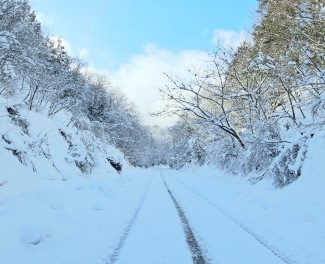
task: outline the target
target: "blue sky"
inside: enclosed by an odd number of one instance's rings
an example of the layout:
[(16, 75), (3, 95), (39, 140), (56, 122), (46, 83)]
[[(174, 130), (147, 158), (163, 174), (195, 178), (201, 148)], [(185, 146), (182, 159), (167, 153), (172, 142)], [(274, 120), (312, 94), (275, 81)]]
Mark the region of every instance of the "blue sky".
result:
[(189, 49), (211, 49), (212, 31), (217, 28), (236, 31), (251, 27), (253, 20), (253, 13), (257, 6), (257, 0), (232, 1), (204, 0), (177, 1), (173, 0), (158, 1), (140, 0), (94, 0), (90, 1), (70, 0), (33, 0), (32, 4), (35, 10), (45, 15), (50, 22), (46, 25), (50, 34), (60, 36), (68, 40), (75, 49), (88, 48), (91, 61), (98, 67), (116, 67), (127, 60), (132, 54), (139, 53), (147, 43), (154, 43), (162, 48), (174, 51)]
[[(70, 0), (31, 0), (31, 4), (49, 35), (62, 37), (72, 55), (83, 57), (85, 61), (89, 62), (92, 68), (108, 73), (114, 85), (126, 93), (135, 104), (140, 107), (140, 112), (144, 113), (153, 105), (148, 100), (144, 101), (143, 95), (149, 95), (151, 101), (157, 99), (157, 91), (163, 84), (163, 80), (157, 74), (169, 69), (178, 74), (190, 62), (195, 64), (195, 59), (202, 59), (203, 54), (212, 50), (216, 39), (220, 39), (225, 43), (236, 47), (238, 40), (244, 37), (243, 30), (249, 30), (254, 22), (254, 12), (258, 5), (257, 0), (224, 1), (216, 0), (193, 0), (183, 1), (167, 0), (163, 1), (133, 0), (94, 0), (90, 1)], [(150, 76), (150, 70), (155, 77), (142, 83), (144, 78)]]

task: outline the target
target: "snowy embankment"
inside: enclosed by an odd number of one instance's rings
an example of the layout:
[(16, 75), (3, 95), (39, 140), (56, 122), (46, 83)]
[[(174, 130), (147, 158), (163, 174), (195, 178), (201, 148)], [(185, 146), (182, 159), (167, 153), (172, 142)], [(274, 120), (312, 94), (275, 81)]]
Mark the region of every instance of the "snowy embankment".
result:
[[(120, 152), (108, 145), (104, 146), (91, 132), (79, 130), (67, 126), (62, 120), (69, 120), (69, 116), (65, 113), (52, 120), (38, 113), (28, 111), (26, 107), (3, 101), (0, 105), (0, 234), (0, 263), (12, 264), (35, 263), (103, 263), (103, 259), (107, 259), (110, 251), (115, 247), (121, 233), (134, 209), (142, 198), (144, 190), (149, 179), (145, 172), (130, 168)], [(123, 176), (119, 175), (108, 162), (107, 158), (113, 159), (123, 164)]]
[[(227, 176), (215, 169), (203, 168), (185, 170), (176, 175), (172, 172), (165, 172), (175, 194), (187, 213), (193, 227), (202, 238), (202, 243), (209, 245), (207, 249), (212, 258), (219, 258), (222, 263), (256, 263), (248, 260), (261, 253), (257, 247), (251, 252), (248, 244), (237, 235), (234, 241), (233, 228), (228, 228), (234, 225), (240, 228), (276, 254), (280, 256), (284, 262), (293, 263), (325, 263), (325, 253), (324, 249), (325, 241), (325, 165), (324, 161), (325, 151), (325, 139), (323, 135), (309, 140), (306, 158), (303, 164), (301, 176), (294, 182), (288, 186), (281, 189), (275, 189), (272, 185), (272, 181), (264, 180), (252, 186), (242, 177)], [(210, 210), (220, 214), (220, 218), (214, 222), (204, 220), (204, 210)], [(244, 259), (239, 257), (242, 250), (247, 251)], [(225, 220), (229, 224), (225, 226), (221, 225)]]

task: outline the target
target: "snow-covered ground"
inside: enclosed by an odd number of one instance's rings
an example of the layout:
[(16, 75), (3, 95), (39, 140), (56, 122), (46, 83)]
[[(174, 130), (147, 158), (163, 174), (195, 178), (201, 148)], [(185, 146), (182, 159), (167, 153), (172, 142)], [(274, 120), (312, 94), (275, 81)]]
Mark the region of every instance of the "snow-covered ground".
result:
[[(140, 173), (135, 170), (130, 174), (126, 173), (122, 176), (116, 174), (98, 174), (87, 178), (77, 175), (67, 180), (55, 179), (48, 179), (34, 173), (27, 173), (20, 169), (16, 175), (9, 175), (1, 172), (0, 203), (0, 263), (8, 264), (67, 263), (105, 263), (117, 243), (135, 208), (139, 204), (151, 175), (145, 172)], [(8, 166), (18, 166), (13, 164), (9, 160), (5, 160)], [(0, 157), (4, 157), (2, 149)]]
[[(33, 173), (25, 173), (7, 178), (0, 188), (0, 257), (1, 263), (37, 264), (42, 263), (192, 263), (190, 250), (186, 243), (181, 221), (163, 183), (164, 179), (183, 210), (198, 242), (204, 253), (206, 263), (325, 263), (325, 255), (323, 248), (325, 240), (325, 212), (323, 188), (325, 183), (321, 173), (321, 165), (308, 175), (304, 173), (301, 179), (284, 189), (276, 190), (266, 183), (251, 187), (242, 178), (233, 178), (207, 168), (179, 172), (167, 169), (131, 170), (121, 175), (100, 174), (89, 177), (73, 177), (66, 181), (45, 179)], [(304, 170), (322, 159), (310, 156)], [(313, 146), (317, 152), (320, 146), (315, 145), (310, 147), (310, 154)]]
[[(192, 167), (178, 171), (166, 168), (136, 169), (127, 165), (121, 153), (109, 146), (104, 147), (94, 141), (91, 134), (70, 128), (55, 120), (50, 120), (39, 114), (19, 108), (19, 113), (10, 113), (16, 109), (1, 105), (0, 133), (0, 264), (12, 264), (125, 263), (139, 264), (194, 263), (325, 263), (325, 185), (324, 170), (325, 138), (321, 132), (308, 141), (307, 155), (302, 168), (302, 177), (283, 189), (275, 189), (270, 181), (264, 180), (251, 186), (245, 178), (226, 175), (214, 168), (204, 167), (198, 168)], [(110, 156), (120, 160), (123, 165), (122, 175), (118, 174), (109, 164), (106, 158)]]
[[(142, 198), (151, 174), (146, 171), (130, 168), (119, 151), (97, 139), (92, 133), (67, 126), (70, 116), (64, 112), (54, 119), (50, 119), (41, 114), (30, 111), (24, 107), (13, 102), (2, 100), (0, 106), (0, 263), (6, 264), (41, 263), (104, 263), (109, 257), (110, 252), (114, 249), (134, 209)], [(123, 164), (123, 176), (119, 175), (108, 162), (107, 158), (111, 158)]]
[[(247, 181), (240, 177), (227, 176), (215, 169), (204, 168), (190, 169), (177, 173), (165, 171), (166, 177), (180, 202), (188, 214), (189, 220), (207, 248), (209, 254), (215, 261), (219, 259), (221, 263), (261, 263), (267, 262), (266, 256), (258, 246), (250, 248), (250, 244), (241, 236), (236, 232), (235, 227), (241, 229), (274, 253), (279, 255), (281, 260), (290, 263), (325, 263), (325, 195), (324, 191), (325, 183), (325, 165), (324, 161), (325, 151), (325, 143), (324, 136), (320, 135), (309, 141), (306, 159), (302, 168), (302, 176), (290, 185), (282, 189), (274, 189), (270, 181), (263, 181), (254, 186), (249, 185)], [(263, 260), (257, 260), (259, 255)]]

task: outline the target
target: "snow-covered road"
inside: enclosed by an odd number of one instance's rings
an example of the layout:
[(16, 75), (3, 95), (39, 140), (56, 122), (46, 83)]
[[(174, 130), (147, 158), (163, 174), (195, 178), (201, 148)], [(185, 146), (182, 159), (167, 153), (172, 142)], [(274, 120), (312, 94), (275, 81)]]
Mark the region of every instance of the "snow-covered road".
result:
[(254, 233), (248, 228), (225, 213), (205, 199), (199, 194), (190, 189), (170, 175), (160, 176), (158, 174), (153, 177), (144, 197), (134, 214), (119, 243), (112, 254), (108, 263), (153, 263), (158, 264), (175, 263), (193, 263), (197, 264), (210, 263), (295, 263), (280, 250), (275, 248), (259, 235)]
[(221, 209), (216, 205), (205, 199), (203, 194), (197, 193), (179, 181), (175, 180), (173, 176), (167, 177), (169, 186), (183, 208), (196, 235), (204, 248), (211, 263), (288, 263), (295, 263), (287, 257), (283, 251), (275, 248), (270, 244), (261, 236), (255, 233), (246, 226)]
[(126, 232), (129, 232), (128, 236), (116, 259), (109, 263), (153, 263), (157, 264), (176, 263), (192, 263), (191, 256), (186, 243), (182, 225), (172, 201), (170, 198), (161, 178), (156, 176), (152, 180), (144, 200), (141, 204), (140, 211), (132, 225), (127, 228)]
[[(71, 177), (66, 180), (47, 178), (42, 175), (26, 174), (22, 177), (17, 173), (7, 176), (0, 187), (0, 263), (9, 264), (91, 264), (188, 264), (243, 263), (258, 264), (275, 263), (320, 264), (325, 263), (325, 255), (323, 249), (325, 239), (324, 226), (324, 194), (314, 186), (322, 184), (319, 178), (314, 184), (310, 179), (302, 178), (285, 189), (276, 191), (269, 185), (250, 186), (243, 178), (226, 176), (221, 172), (207, 168), (194, 168), (178, 171), (170, 169), (137, 169), (131, 168), (122, 175), (111, 175), (100, 171), (89, 178), (81, 177)], [(308, 189), (313, 190), (308, 197), (300, 195)]]

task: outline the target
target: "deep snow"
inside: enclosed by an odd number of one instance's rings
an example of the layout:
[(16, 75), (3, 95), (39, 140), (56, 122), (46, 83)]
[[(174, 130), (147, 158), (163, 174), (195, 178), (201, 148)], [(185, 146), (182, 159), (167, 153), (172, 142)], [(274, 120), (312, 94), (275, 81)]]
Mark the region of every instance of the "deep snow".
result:
[[(109, 146), (101, 146), (88, 131), (79, 131), (55, 120), (50, 120), (39, 114), (20, 109), (19, 115), (22, 121), (14, 121), (8, 115), (8, 103), (1, 104), (0, 117), (1, 146), (0, 150), (0, 263), (8, 264), (107, 263), (177, 263), (193, 263), (177, 211), (163, 183), (164, 178), (183, 211), (208, 263), (325, 263), (325, 187), (324, 170), (325, 138), (321, 131), (308, 141), (307, 155), (302, 168), (302, 174), (299, 179), (283, 189), (275, 189), (270, 181), (264, 180), (251, 186), (245, 178), (226, 175), (213, 167), (192, 167), (178, 171), (166, 168), (136, 169), (127, 165), (121, 153)], [(106, 157), (113, 157), (124, 164), (121, 176), (107, 162)], [(88, 158), (95, 165), (90, 172), (82, 173), (76, 164)], [(70, 143), (60, 134), (60, 129), (71, 136)], [(57, 118), (63, 120), (70, 117), (62, 115)], [(17, 156), (13, 150), (20, 152), (21, 156)]]
[[(325, 139), (322, 134), (309, 141), (306, 159), (302, 168), (302, 175), (299, 179), (283, 189), (274, 189), (270, 181), (265, 180), (252, 187), (244, 178), (225, 175), (214, 168), (191, 168), (177, 173), (165, 171), (175, 187), (175, 194), (188, 211), (189, 216), (198, 232), (202, 237), (203, 241), (211, 246), (210, 252), (213, 257), (220, 259), (221, 263), (261, 263), (252, 261), (246, 261), (237, 258), (241, 249), (245, 251), (247, 259), (250, 251), (246, 248), (247, 244), (237, 236), (237, 241), (231, 237), (221, 223), (223, 218), (238, 225), (242, 225), (241, 229), (245, 228), (263, 242), (268, 245), (276, 252), (283, 255), (290, 263), (325, 263), (325, 195), (324, 191), (325, 183), (324, 173), (325, 169), (324, 157), (325, 153)], [(223, 215), (220, 219), (213, 223), (201, 213), (202, 206), (195, 206), (196, 200), (204, 201), (210, 205), (210, 210)], [(231, 260), (224, 258), (224, 253), (232, 253)], [(215, 234), (211, 233), (212, 228), (216, 230)], [(194, 192), (197, 197), (193, 196)]]
[[(115, 262), (120, 263), (192, 263), (179, 218), (162, 182), (160, 170), (131, 170), (122, 176), (112, 175), (93, 176), (87, 179), (81, 177), (68, 180), (45, 180), (34, 175), (22, 174), (15, 179), (11, 179), (1, 187), (0, 263), (108, 263), (138, 206), (143, 201), (139, 214), (132, 225)], [(325, 259), (323, 248), (325, 238), (324, 227), (324, 196), (319, 188), (324, 182), (320, 176), (313, 182), (303, 178), (285, 189), (275, 190), (267, 184), (250, 186), (243, 179), (226, 176), (209, 169), (194, 169), (190, 171), (177, 172), (170, 170), (162, 170), (162, 174), (176, 198), (182, 206), (197, 239), (210, 263), (324, 263)], [(309, 158), (310, 165), (316, 160)], [(19, 181), (24, 183), (17, 189)], [(147, 191), (146, 198), (142, 199)]]

